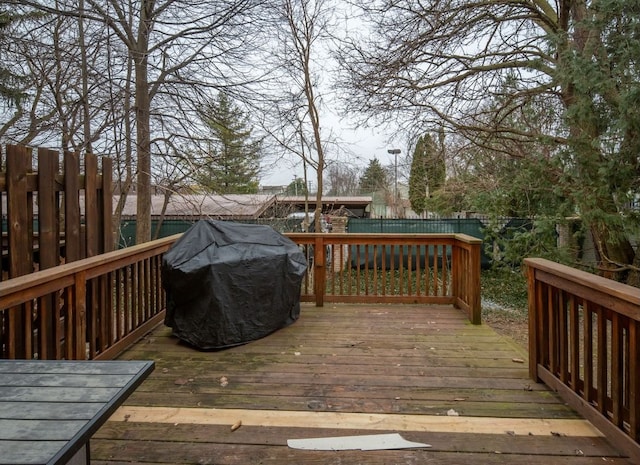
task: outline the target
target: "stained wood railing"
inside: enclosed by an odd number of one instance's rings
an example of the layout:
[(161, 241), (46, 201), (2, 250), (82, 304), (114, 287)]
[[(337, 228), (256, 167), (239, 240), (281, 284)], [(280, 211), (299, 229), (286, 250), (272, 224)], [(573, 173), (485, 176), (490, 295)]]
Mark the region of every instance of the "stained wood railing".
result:
[(5, 281), (0, 283), (0, 358), (43, 359), (111, 359), (163, 320), (165, 305), (165, 295), (161, 285), (161, 258), (178, 236), (167, 238), (81, 260)]
[(304, 280), (301, 301), (315, 301), (320, 307), (325, 302), (352, 302), (452, 304), (466, 311), (471, 322), (479, 325), (481, 321), (480, 294), (480, 267), (481, 239), (461, 234), (328, 234), (291, 233), (286, 235), (302, 246), (309, 256), (310, 267)]
[(531, 378), (541, 380), (560, 393), (567, 402), (595, 425), (613, 442), (633, 458), (634, 463), (640, 463), (640, 289), (626, 285), (542, 259), (527, 259), (529, 290), (529, 362)]
[[(180, 235), (170, 237), (85, 259), (5, 281), (0, 283), (0, 358), (77, 359), (108, 359), (115, 356), (163, 320), (166, 300), (161, 284), (161, 257)], [(326, 301), (359, 302), (434, 303), (453, 304), (467, 311), (472, 322), (480, 323), (480, 240), (462, 235), (409, 235), (289, 234), (291, 238), (312, 255), (301, 293), (301, 301), (314, 301), (320, 306)]]

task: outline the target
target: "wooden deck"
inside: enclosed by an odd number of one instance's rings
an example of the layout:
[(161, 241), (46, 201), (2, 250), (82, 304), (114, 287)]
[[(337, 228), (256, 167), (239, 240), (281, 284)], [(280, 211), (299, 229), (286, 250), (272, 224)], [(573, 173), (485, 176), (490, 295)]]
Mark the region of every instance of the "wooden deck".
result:
[[(464, 314), (450, 306), (398, 305), (327, 305), (322, 308), (304, 304), (299, 322), (258, 341), (223, 351), (201, 352), (181, 344), (165, 326), (156, 330), (124, 354), (121, 359), (155, 360), (156, 370), (92, 439), (92, 464), (436, 464), (631, 464), (592, 427), (543, 385), (529, 380), (527, 352), (485, 325), (472, 326)], [(288, 448), (287, 439), (373, 434), (399, 431), (408, 440), (431, 444), (432, 448), (372, 451), (305, 451)], [(240, 421), (243, 425), (232, 432), (232, 425)]]

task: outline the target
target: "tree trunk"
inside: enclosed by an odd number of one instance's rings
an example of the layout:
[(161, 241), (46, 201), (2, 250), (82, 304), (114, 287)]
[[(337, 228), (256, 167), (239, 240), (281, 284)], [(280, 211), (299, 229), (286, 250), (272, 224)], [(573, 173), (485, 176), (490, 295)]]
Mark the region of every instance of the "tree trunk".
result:
[(68, 123), (69, 119), (67, 114), (65, 102), (65, 97), (62, 92), (62, 82), (65, 78), (64, 75), (62, 55), (64, 51), (60, 44), (61, 32), (66, 18), (59, 17), (56, 21), (55, 30), (53, 39), (54, 43), (54, 52), (56, 59), (55, 87), (54, 91), (55, 103), (56, 108), (60, 122), (61, 140), (61, 147), (63, 151), (69, 150), (71, 143), (71, 137)]
[[(622, 236), (618, 233), (610, 230), (609, 226), (602, 222), (598, 222), (591, 225), (591, 231), (596, 249), (598, 261), (598, 267), (604, 277), (629, 284), (633, 275), (629, 266), (634, 262), (634, 250), (628, 238)], [(635, 259), (638, 260), (637, 253)]]
[(150, 88), (148, 80), (148, 44), (152, 25), (151, 14), (154, 4), (152, 0), (142, 1), (137, 41), (133, 58), (135, 65), (135, 94), (137, 139), (136, 143), (137, 155), (137, 197), (136, 212), (137, 216), (136, 227), (136, 243), (138, 244), (150, 241), (151, 237), (151, 158), (150, 135)]
[[(87, 49), (85, 41), (84, 24), (84, 20), (81, 14), (78, 18), (78, 38), (81, 56), (82, 102), (84, 142), (83, 142), (85, 153), (93, 153), (92, 146), (92, 142), (90, 109), (88, 75), (89, 74), (87, 58)], [(84, 0), (80, 0), (79, 5), (79, 10), (80, 12), (84, 11)]]
[[(126, 199), (130, 191), (133, 184), (133, 176), (132, 147), (130, 143), (124, 144), (124, 161), (119, 155), (117, 158), (118, 162), (118, 166), (117, 170), (119, 174), (120, 186), (120, 196), (114, 212), (113, 227), (113, 232), (114, 244), (119, 244), (121, 220), (122, 214), (126, 203)], [(131, 141), (133, 131), (132, 127), (131, 108), (131, 89), (132, 63), (130, 59), (127, 66), (127, 75), (123, 109), (125, 140)], [(122, 174), (124, 171), (124, 181), (122, 181)]]
[(640, 288), (640, 246), (638, 246), (636, 250), (635, 256), (633, 262), (633, 267), (628, 276), (627, 283), (632, 286)]
[(159, 238), (160, 232), (164, 221), (167, 208), (173, 192), (173, 190), (169, 188), (164, 189), (163, 204), (157, 223), (153, 236), (154, 240)]
[(316, 171), (317, 188), (316, 199), (316, 208), (314, 218), (315, 232), (322, 232), (322, 226), (321, 217), (323, 205), (322, 203), (324, 163), (324, 156), (323, 143), (320, 132), (320, 121), (314, 94), (310, 66), (310, 59), (307, 54), (304, 58), (305, 92), (308, 105), (308, 109), (314, 136), (314, 141), (318, 157)]
[(150, 110), (149, 87), (147, 79), (147, 69), (146, 58), (136, 58), (136, 93), (135, 97), (136, 111), (136, 121), (137, 139), (136, 143), (137, 155), (136, 191), (137, 195), (136, 212), (136, 243), (140, 244), (149, 241), (151, 237), (151, 179), (150, 126)]

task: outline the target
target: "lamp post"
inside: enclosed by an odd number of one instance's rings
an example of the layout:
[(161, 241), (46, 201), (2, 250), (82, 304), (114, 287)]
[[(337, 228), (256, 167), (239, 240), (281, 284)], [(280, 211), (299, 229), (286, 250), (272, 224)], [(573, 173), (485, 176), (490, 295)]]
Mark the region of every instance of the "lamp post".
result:
[(388, 149), (387, 152), (394, 155), (394, 213), (397, 218), (398, 215), (397, 209), (398, 195), (398, 156), (401, 152), (401, 149)]

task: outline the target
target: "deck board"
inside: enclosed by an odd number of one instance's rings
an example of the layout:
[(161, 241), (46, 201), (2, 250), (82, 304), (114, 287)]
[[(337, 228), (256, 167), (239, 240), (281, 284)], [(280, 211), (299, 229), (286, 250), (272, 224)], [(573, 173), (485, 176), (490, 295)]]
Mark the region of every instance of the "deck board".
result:
[[(222, 351), (202, 352), (185, 345), (172, 336), (169, 328), (159, 328), (123, 355), (122, 359), (153, 359), (157, 369), (129, 399), (121, 412), (149, 412), (148, 418), (118, 414), (98, 431), (91, 444), (94, 463), (143, 463), (290, 464), (337, 463), (345, 464), (418, 463), (449, 464), (484, 463), (585, 465), (599, 463), (631, 464), (596, 433), (572, 434), (570, 425), (553, 432), (554, 425), (585, 423), (554, 393), (528, 379), (527, 354), (509, 339), (499, 335), (486, 325), (470, 326), (462, 312), (447, 306), (393, 305), (328, 305), (322, 309), (304, 304), (299, 322), (255, 342)], [(328, 452), (292, 450), (286, 446), (286, 439), (394, 432), (398, 429), (380, 430), (365, 415), (395, 419), (405, 416), (409, 419), (401, 431), (405, 439), (432, 444), (432, 449), (389, 451), (354, 451)], [(340, 428), (312, 422), (314, 414), (345, 415)], [(180, 414), (171, 420), (154, 415), (152, 408), (179, 408)], [(542, 419), (551, 425), (527, 434), (527, 426)], [(243, 426), (232, 433), (233, 417), (244, 413)], [(216, 421), (216, 408), (232, 413), (228, 419)], [(278, 422), (268, 423), (269, 412), (280, 413)], [(523, 426), (521, 430), (500, 428), (503, 423)], [(427, 421), (427, 427), (411, 426), (419, 420)], [(428, 427), (430, 418), (445, 426)], [(466, 419), (475, 420), (464, 430)], [(447, 415), (455, 410), (457, 417)]]

